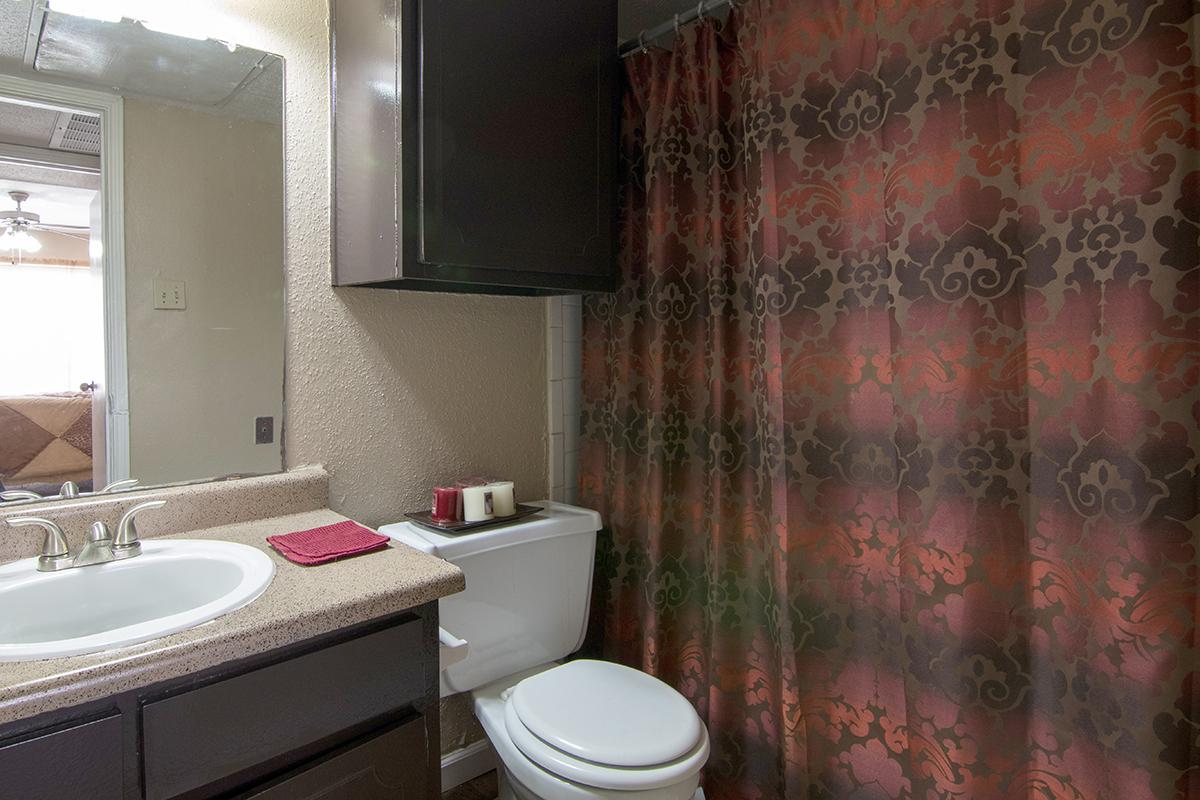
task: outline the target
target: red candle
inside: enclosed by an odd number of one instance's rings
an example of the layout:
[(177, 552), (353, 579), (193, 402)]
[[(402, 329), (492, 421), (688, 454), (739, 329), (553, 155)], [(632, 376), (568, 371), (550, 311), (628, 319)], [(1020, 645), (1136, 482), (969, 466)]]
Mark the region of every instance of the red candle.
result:
[(434, 521), (440, 523), (460, 521), (461, 517), (461, 490), (456, 487), (438, 487), (433, 490), (433, 501), (432, 516)]

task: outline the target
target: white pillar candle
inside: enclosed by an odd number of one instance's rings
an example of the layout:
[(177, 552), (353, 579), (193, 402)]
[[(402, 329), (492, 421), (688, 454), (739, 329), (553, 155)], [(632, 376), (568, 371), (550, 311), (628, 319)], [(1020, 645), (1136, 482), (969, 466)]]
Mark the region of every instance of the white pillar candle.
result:
[(491, 491), (495, 516), (509, 516), (516, 513), (514, 490), (514, 483), (510, 481), (502, 481), (490, 484), (487, 488)]
[(476, 487), (466, 487), (462, 489), (463, 503), (463, 519), (468, 522), (484, 521), (493, 517), (491, 497), (490, 490), (486, 487), (478, 486)]

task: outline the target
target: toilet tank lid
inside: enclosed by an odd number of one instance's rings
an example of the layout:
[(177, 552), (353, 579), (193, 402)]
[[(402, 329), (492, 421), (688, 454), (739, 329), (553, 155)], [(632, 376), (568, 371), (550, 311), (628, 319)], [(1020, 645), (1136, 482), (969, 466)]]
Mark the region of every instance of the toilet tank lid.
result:
[(596, 511), (549, 501), (536, 501), (530, 505), (541, 506), (543, 510), (516, 523), (486, 528), (459, 534), (434, 532), (407, 521), (381, 526), (379, 532), (414, 548), (452, 562), (464, 556), (473, 555), (504, 547), (561, 536), (597, 532), (602, 526), (600, 515)]

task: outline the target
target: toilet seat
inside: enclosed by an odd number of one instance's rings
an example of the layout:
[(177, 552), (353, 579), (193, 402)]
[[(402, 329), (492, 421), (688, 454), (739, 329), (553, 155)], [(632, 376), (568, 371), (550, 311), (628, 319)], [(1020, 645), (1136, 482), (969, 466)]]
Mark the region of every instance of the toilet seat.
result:
[(542, 672), (518, 682), (504, 708), (504, 726), (516, 748), (536, 765), (565, 779), (596, 788), (626, 791), (653, 789), (674, 785), (699, 772), (708, 757), (709, 743), (704, 726), (687, 700), (661, 681), (637, 670), (607, 662), (579, 660)]
[(699, 772), (708, 758), (709, 743), (706, 735), (679, 761), (647, 768), (629, 768), (609, 766), (574, 758), (546, 744), (525, 729), (517, 717), (514, 707), (510, 704), (505, 708), (505, 726), (510, 738), (519, 751), (535, 765), (567, 780), (594, 788), (627, 791), (647, 790), (672, 786)]

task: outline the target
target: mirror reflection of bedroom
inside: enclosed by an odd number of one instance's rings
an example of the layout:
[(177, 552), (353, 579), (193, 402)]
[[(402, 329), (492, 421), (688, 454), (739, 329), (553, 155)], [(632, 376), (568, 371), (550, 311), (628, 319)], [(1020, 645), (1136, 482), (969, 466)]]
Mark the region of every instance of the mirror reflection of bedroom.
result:
[(284, 333), (283, 60), (266, 52), (199, 37), (178, 36), (102, 10), (100, 3), (0, 2), (0, 30), (22, 34), (0, 38), (0, 503), (71, 499), (85, 493), (169, 484), (277, 472), (282, 466)]
[(103, 390), (104, 380), (104, 313), (100, 261), (90, 257), (99, 247), (98, 237), (90, 248), (93, 226), (99, 219), (100, 161), (100, 119), (70, 110), (0, 101), (0, 343), (0, 489), (9, 497), (24, 491), (53, 496), (68, 480), (86, 492), (105, 483)]

